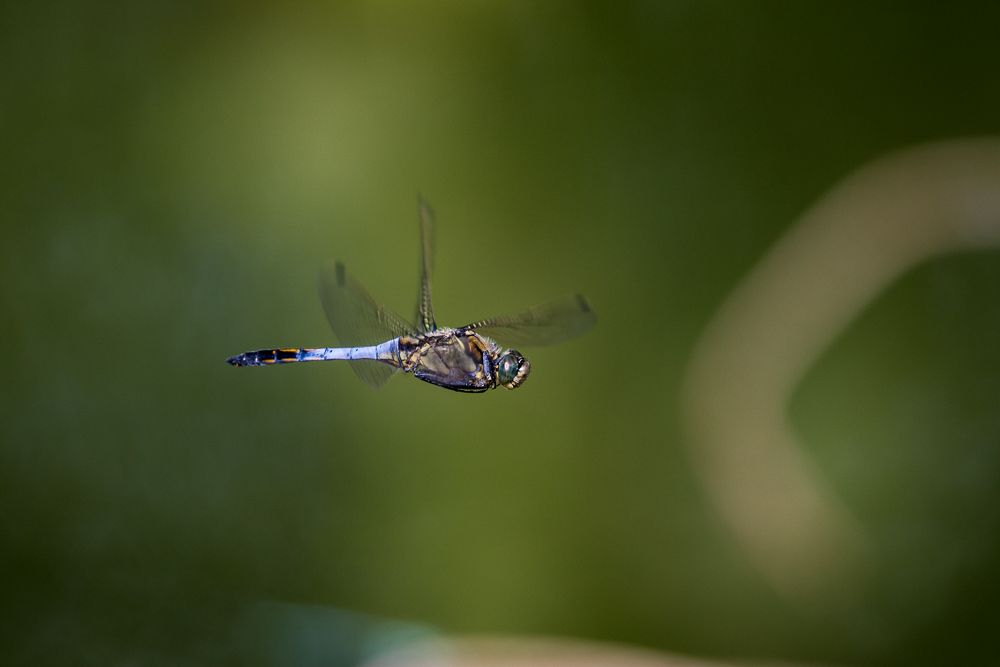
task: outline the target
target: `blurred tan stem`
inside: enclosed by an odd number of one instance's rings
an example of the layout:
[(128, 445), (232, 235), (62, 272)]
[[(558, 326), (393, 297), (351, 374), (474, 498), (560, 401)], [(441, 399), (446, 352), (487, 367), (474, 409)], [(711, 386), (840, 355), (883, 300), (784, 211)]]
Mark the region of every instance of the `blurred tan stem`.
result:
[(836, 590), (842, 593), (861, 580), (866, 540), (863, 530), (810, 463), (785, 414), (791, 393), (823, 351), (879, 293), (908, 269), (936, 254), (993, 246), (1000, 242), (1000, 140), (993, 137), (935, 143), (892, 154), (853, 172), (800, 218), (725, 300), (697, 342), (685, 377), (682, 398), (687, 437), (694, 461), (710, 497), (752, 561), (773, 585), (791, 599), (803, 600)]

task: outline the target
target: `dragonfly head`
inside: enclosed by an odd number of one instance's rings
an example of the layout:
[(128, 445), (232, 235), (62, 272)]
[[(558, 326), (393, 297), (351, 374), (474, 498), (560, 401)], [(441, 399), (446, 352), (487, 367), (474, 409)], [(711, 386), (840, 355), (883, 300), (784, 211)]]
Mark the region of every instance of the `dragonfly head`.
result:
[(497, 367), (497, 377), (498, 383), (508, 389), (514, 389), (521, 385), (528, 375), (530, 371), (530, 362), (520, 353), (516, 350), (510, 349), (503, 353), (498, 360)]

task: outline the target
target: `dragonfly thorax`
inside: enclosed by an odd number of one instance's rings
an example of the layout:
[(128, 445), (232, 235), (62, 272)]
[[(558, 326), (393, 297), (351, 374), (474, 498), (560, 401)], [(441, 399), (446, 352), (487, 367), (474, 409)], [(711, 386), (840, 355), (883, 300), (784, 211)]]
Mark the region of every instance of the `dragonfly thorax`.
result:
[(398, 367), (422, 380), (446, 388), (464, 392), (481, 392), (501, 386), (511, 389), (521, 385), (531, 366), (517, 350), (503, 350), (492, 340), (469, 328), (441, 328), (433, 331), (399, 337), (397, 349)]

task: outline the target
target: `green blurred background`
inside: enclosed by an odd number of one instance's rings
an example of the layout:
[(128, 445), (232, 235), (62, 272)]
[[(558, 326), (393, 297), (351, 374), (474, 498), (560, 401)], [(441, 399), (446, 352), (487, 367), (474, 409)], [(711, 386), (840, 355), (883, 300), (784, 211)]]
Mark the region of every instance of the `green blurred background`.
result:
[[(920, 266), (878, 299), (813, 369), (791, 405), (793, 421), (827, 478), (875, 538), (877, 575), (851, 605), (798, 606), (777, 595), (749, 563), (705, 497), (684, 449), (676, 406), (681, 376), (696, 336), (725, 295), (805, 208), (847, 172), (885, 151), (929, 139), (1000, 131), (1000, 4), (963, 2), (927, 12), (913, 3), (659, 2), (473, 2), (299, 4), (17, 3), (0, 11), (0, 165), (3, 379), (0, 400), (1, 661), (5, 664), (353, 664), (401, 633), (508, 633), (574, 636), (702, 655), (865, 664), (987, 664), (998, 655), (989, 634), (1000, 626), (1000, 314), (998, 253), (966, 253)], [(223, 363), (230, 354), (271, 345), (326, 345), (332, 340), (314, 289), (320, 264), (340, 257), (377, 298), (408, 317), (416, 296), (418, 190), (438, 209), (436, 300), (439, 321), (456, 324), (581, 290), (601, 319), (590, 335), (551, 349), (529, 350), (535, 372), (522, 390), (467, 397), (405, 378), (372, 392), (342, 363), (236, 370)]]

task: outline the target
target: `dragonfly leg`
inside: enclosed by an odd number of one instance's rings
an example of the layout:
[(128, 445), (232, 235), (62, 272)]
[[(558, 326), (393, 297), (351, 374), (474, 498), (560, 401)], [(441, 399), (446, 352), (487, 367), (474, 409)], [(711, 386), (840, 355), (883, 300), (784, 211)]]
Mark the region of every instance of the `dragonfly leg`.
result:
[(482, 356), (483, 364), (483, 372), (486, 379), (489, 384), (494, 387), (496, 386), (496, 380), (493, 367), (494, 366), (492, 357), (489, 351), (484, 351)]

